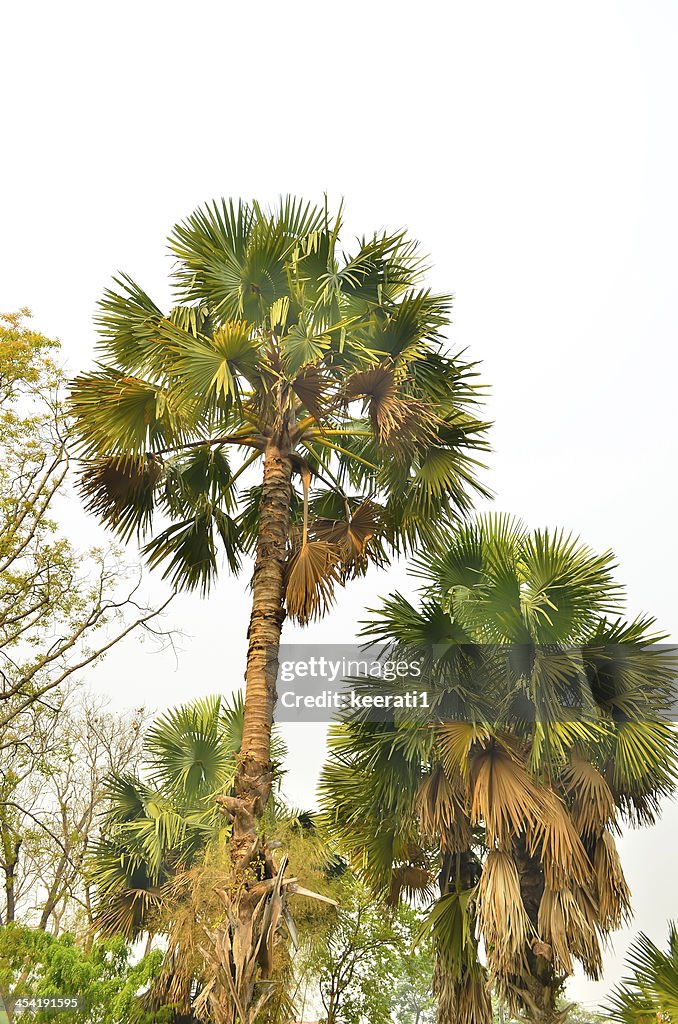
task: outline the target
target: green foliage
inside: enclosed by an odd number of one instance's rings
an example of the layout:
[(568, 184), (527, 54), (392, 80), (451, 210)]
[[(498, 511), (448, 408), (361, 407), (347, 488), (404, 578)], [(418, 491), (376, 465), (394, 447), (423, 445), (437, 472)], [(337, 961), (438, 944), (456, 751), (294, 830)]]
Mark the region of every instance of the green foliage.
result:
[[(91, 949), (84, 949), (75, 943), (70, 935), (64, 934), (57, 938), (45, 932), (14, 925), (0, 928), (0, 991), (10, 1001), (19, 997), (58, 996), (80, 996), (84, 1002), (84, 1010), (59, 1012), (59, 1020), (66, 1024), (125, 1024), (133, 1019), (138, 1024), (160, 1024), (164, 1020), (171, 1020), (171, 1014), (160, 1011), (151, 1015), (145, 1014), (139, 1006), (137, 997), (152, 981), (157, 974), (162, 960), (161, 952), (154, 952), (133, 963), (130, 949), (120, 937), (93, 942)], [(38, 1011), (30, 1017), (40, 1024), (54, 1019), (48, 1011)]]
[(405, 905), (387, 911), (349, 871), (335, 879), (331, 891), (339, 903), (339, 909), (324, 915), (316, 931), (302, 946), (295, 961), (297, 994), (297, 1003), (302, 1002), (302, 1009), (319, 1004), (323, 1009), (323, 1018), (330, 1024), (385, 1024), (394, 1020), (399, 1024), (425, 1024), (434, 1020), (434, 1000), (432, 995), (433, 949), (430, 941), (414, 943), (421, 925), (421, 914)]
[[(326, 824), (371, 889), (392, 902), (403, 894), (425, 899), (437, 882), (440, 896), (432, 905), (430, 921), (444, 968), (439, 975), (439, 991), (452, 1013), (471, 1012), (469, 994), (480, 993), (477, 939), (482, 936), (497, 990), (515, 1011), (533, 1013), (535, 998), (558, 993), (577, 958), (593, 978), (601, 971), (600, 941), (629, 914), (630, 898), (612, 836), (621, 823), (653, 822), (663, 799), (675, 789), (678, 759), (675, 734), (668, 718), (675, 674), (675, 654), (655, 645), (652, 619), (623, 622), (621, 592), (614, 580), (612, 554), (598, 555), (561, 531), (530, 531), (510, 517), (489, 515), (446, 534), (440, 547), (417, 557), (413, 570), (422, 581), (420, 603), (414, 604), (399, 594), (390, 595), (365, 626), (365, 636), (386, 644), (389, 659), (419, 660), (434, 713), (396, 712), (392, 722), (373, 722), (369, 713), (350, 716), (330, 734), (331, 754), (320, 781)], [(411, 688), (411, 680), (391, 683), (357, 682), (370, 693)], [(489, 1011), (486, 993), (484, 1010), (476, 1003), (477, 1020), (485, 1020)]]
[[(476, 416), (480, 394), (474, 365), (446, 353), (442, 333), (449, 322), (450, 296), (433, 294), (422, 285), (425, 266), (417, 246), (401, 232), (359, 240), (353, 254), (343, 254), (338, 247), (342, 216), (288, 197), (269, 210), (254, 202), (218, 201), (202, 207), (174, 228), (168, 244), (176, 260), (172, 281), (176, 306), (164, 314), (135, 282), (123, 274), (99, 304), (99, 366), (73, 381), (71, 406), (85, 468), (82, 485), (89, 507), (125, 539), (139, 533), (150, 564), (160, 565), (176, 587), (207, 589), (217, 572), (223, 555), (234, 573), (255, 537), (259, 509), (250, 503), (244, 477), (274, 441), (290, 451), (293, 469), (301, 480), (310, 477), (314, 498), (328, 488), (340, 501), (332, 520), (340, 532), (352, 524), (351, 511), (371, 501), (376, 511), (372, 529), (346, 561), (346, 548), (337, 544), (318, 579), (310, 579), (311, 596), (296, 603), (301, 621), (321, 611), (331, 590), (375, 560), (433, 538), (439, 524), (470, 508), (473, 495), (481, 491), (477, 453), (485, 449), (486, 424)], [(312, 517), (302, 545), (318, 543)], [(302, 507), (302, 489), (295, 479), (292, 507)], [(290, 538), (291, 554), (300, 541)]]
[(63, 400), (63, 378), (55, 362), (59, 344), (30, 329), (25, 312), (0, 317), (0, 671), (4, 683), (0, 712), (1, 752), (22, 741), (22, 717), (51, 692), (94, 661), (136, 625), (143, 625), (158, 614), (130, 600), (130, 571), (114, 552), (77, 550), (55, 522), (55, 503), (64, 494), (69, 470), (68, 432)]
[[(231, 791), (242, 733), (243, 701), (238, 694), (230, 704), (217, 697), (197, 699), (164, 713), (155, 720), (145, 738), (140, 775), (122, 774), (111, 776), (108, 785), (108, 807), (102, 837), (90, 856), (90, 874), (96, 888), (96, 924), (107, 934), (121, 934), (130, 940), (145, 931), (163, 931), (163, 911), (169, 884), (176, 874), (191, 868), (229, 824), (220, 812), (214, 797)], [(284, 754), (279, 740), (274, 740), (273, 756), (278, 765)]]
[(610, 1020), (625, 1024), (667, 1024), (678, 1019), (678, 930), (674, 922), (669, 925), (668, 947), (665, 952), (653, 943), (647, 935), (641, 933), (632, 945), (627, 957), (626, 966), (630, 973), (613, 991), (606, 1010)]

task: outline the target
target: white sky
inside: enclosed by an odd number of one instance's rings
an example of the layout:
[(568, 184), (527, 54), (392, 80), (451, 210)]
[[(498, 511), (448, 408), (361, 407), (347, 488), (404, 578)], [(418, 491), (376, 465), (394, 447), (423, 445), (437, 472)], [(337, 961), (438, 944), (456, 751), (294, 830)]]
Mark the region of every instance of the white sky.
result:
[[(492, 385), (489, 413), (495, 421), (491, 475), (497, 508), (522, 515), (532, 526), (563, 524), (594, 546), (615, 549), (632, 611), (649, 610), (675, 639), (676, 503), (675, 376), (678, 146), (675, 126), (678, 8), (671, 0), (449, 3), (348, 0), (332, 7), (302, 0), (251, 5), (208, 2), (25, 3), (5, 6), (0, 19), (1, 186), (0, 201), (0, 309), (33, 308), (37, 328), (61, 338), (70, 369), (81, 369), (92, 360), (92, 310), (112, 272), (124, 268), (162, 303), (169, 264), (163, 242), (172, 225), (205, 199), (226, 195), (273, 199), (281, 192), (346, 199), (347, 235), (406, 225), (434, 256), (433, 285), (456, 293), (452, 343), (483, 361), (483, 378)], [(241, 685), (247, 607), (246, 578), (225, 581), (208, 601), (184, 597), (173, 614), (187, 634), (178, 663), (129, 643), (98, 670), (94, 682), (121, 703), (164, 706), (197, 694)], [(571, 995), (592, 1002), (618, 977), (630, 937), (641, 927), (663, 943), (666, 918), (678, 915), (674, 865), (678, 812), (674, 805), (656, 829), (626, 837), (621, 847), (637, 910), (633, 927), (619, 935), (607, 961), (606, 982), (598, 986), (576, 979)], [(404, 580), (397, 569), (352, 586), (328, 620), (306, 632), (307, 641), (351, 641), (363, 607)], [(298, 726), (288, 732), (292, 754), (287, 792), (299, 805), (312, 803), (323, 738)], [(73, 522), (83, 539), (98, 535), (74, 510)]]

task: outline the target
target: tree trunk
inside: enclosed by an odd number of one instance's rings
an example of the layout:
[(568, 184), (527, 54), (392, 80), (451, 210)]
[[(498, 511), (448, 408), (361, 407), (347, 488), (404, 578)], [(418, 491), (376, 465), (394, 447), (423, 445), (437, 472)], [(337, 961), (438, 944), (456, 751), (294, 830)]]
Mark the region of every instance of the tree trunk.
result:
[(233, 795), (217, 797), (223, 812), (233, 821), (230, 849), (233, 875), (222, 894), (227, 906), (227, 920), (211, 937), (216, 986), (209, 990), (210, 1019), (220, 1024), (250, 1024), (267, 996), (257, 992), (257, 979), (271, 976), (273, 944), (285, 897), (281, 886), (284, 862), (279, 870), (259, 833), (259, 824), (272, 789), (271, 733), (276, 694), (279, 646), (284, 616), (285, 577), (289, 538), (292, 464), (286, 427), (269, 443), (265, 452), (256, 557), (252, 583), (252, 608), (249, 627), (243, 735), (236, 771)]
[(9, 924), (15, 920), (16, 912), (16, 872), (22, 841), (18, 840), (7, 844), (6, 858), (3, 864), (5, 876), (6, 912), (6, 922)]
[[(478, 960), (477, 945), (472, 937), (472, 945), (460, 963), (440, 944), (436, 950), (433, 985), (438, 1002), (437, 1011), (437, 1024), (492, 1024), (492, 1005), (486, 972)], [(482, 866), (471, 850), (457, 853), (444, 853), (442, 868), (438, 879), (441, 898), (455, 891), (462, 893), (474, 889), (479, 877)], [(471, 906), (471, 936), (475, 931), (474, 912)]]
[(236, 773), (234, 801), (226, 805), (234, 817), (231, 853), (236, 867), (247, 867), (257, 836), (257, 823), (263, 813), (272, 786), (271, 732), (276, 693), (279, 645), (284, 617), (285, 570), (288, 550), (291, 491), (291, 463), (288, 443), (269, 443), (265, 454), (256, 560), (252, 583), (252, 608), (248, 633), (249, 642), (245, 677), (246, 687), (242, 744)]
[[(540, 1024), (551, 1024), (562, 1021), (563, 1015), (557, 1008), (557, 1001), (562, 991), (564, 978), (556, 973), (550, 954), (550, 948), (544, 942), (526, 950), (527, 970), (511, 979), (511, 986), (520, 1003), (525, 1019)], [(520, 836), (513, 842), (513, 855), (519, 872), (522, 899), (528, 916), (537, 935), (539, 908), (544, 890), (543, 872), (539, 860), (531, 855), (524, 836)]]
[(68, 864), (69, 859), (68, 854), (64, 852), (61, 856), (56, 869), (53, 883), (48, 892), (46, 898), (38, 925), (38, 929), (45, 931), (49, 923), (50, 918), (53, 914), (63, 892), (62, 881), (62, 875)]

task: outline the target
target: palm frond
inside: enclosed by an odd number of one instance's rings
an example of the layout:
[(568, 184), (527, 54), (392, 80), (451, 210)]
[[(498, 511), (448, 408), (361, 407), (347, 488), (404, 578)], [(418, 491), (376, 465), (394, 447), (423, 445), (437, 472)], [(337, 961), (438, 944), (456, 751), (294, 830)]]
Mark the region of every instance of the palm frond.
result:
[(321, 540), (309, 540), (292, 555), (288, 564), (286, 576), (286, 605), (289, 615), (304, 625), (324, 613), (334, 600), (335, 587), (340, 584), (340, 577), (338, 572), (339, 554), (333, 546)]
[(527, 773), (514, 754), (501, 744), (491, 740), (486, 746), (480, 747), (472, 752), (470, 766), (472, 791), (471, 818), (474, 823), (483, 823), (487, 834), (487, 840), (490, 845), (507, 842), (511, 836), (532, 828), (540, 818), (541, 804), (539, 792)]
[(520, 969), (529, 935), (532, 929), (522, 898), (519, 874), (515, 862), (508, 852), (493, 848), (488, 854), (484, 862), (478, 889), (478, 928), (484, 940), (490, 966), (495, 973), (516, 971)]
[(630, 948), (626, 963), (630, 974), (613, 991), (606, 1009), (611, 1019), (619, 1024), (653, 1024), (678, 1020), (678, 934), (675, 924), (670, 923), (668, 951), (661, 950), (646, 934), (641, 933)]
[(624, 876), (618, 852), (612, 834), (605, 828), (596, 841), (593, 860), (596, 879), (600, 928), (605, 931), (613, 930), (630, 919), (631, 909), (630, 892)]
[(575, 754), (563, 771), (562, 776), (565, 792), (572, 802), (572, 813), (575, 826), (580, 833), (587, 835), (597, 834), (614, 818), (615, 812), (614, 796), (604, 777), (592, 763), (585, 758)]
[(229, 565), (232, 571), (237, 571), (240, 563), (240, 543), (235, 522), (226, 514), (216, 507), (202, 509), (189, 519), (175, 522), (145, 545), (143, 552), (152, 568), (167, 562), (162, 577), (169, 579), (175, 587), (189, 590), (200, 589), (204, 594), (217, 573), (218, 568), (215, 532), (222, 540)]
[(100, 457), (85, 463), (80, 476), (80, 491), (85, 499), (85, 508), (97, 515), (126, 541), (135, 533), (142, 534), (150, 527), (156, 503), (156, 492), (163, 473), (162, 459), (151, 456), (130, 456)]

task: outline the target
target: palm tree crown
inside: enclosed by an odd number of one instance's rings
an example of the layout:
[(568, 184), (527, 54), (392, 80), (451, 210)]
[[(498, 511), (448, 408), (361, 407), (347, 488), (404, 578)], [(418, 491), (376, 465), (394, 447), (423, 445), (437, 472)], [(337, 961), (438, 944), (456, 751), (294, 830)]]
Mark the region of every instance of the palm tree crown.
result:
[[(256, 544), (261, 485), (244, 488), (248, 469), (263, 459), (272, 438), (283, 440), (299, 485), (291, 490), (292, 531), (287, 579), (287, 609), (303, 621), (324, 609), (336, 584), (364, 568), (367, 557), (380, 561), (388, 549), (401, 550), (430, 535), (439, 521), (469, 507), (472, 491), (480, 489), (474, 449), (483, 449), (485, 425), (473, 414), (478, 396), (474, 366), (446, 354), (441, 333), (449, 320), (450, 296), (434, 295), (421, 284), (426, 267), (417, 246), (402, 233), (376, 235), (360, 241), (353, 256), (339, 254), (341, 216), (288, 198), (269, 211), (254, 203), (220, 201), (198, 210), (172, 232), (174, 309), (165, 314), (132, 279), (122, 274), (102, 299), (99, 317), (101, 363), (73, 383), (72, 408), (86, 466), (83, 485), (91, 507), (126, 539), (134, 533), (153, 534), (145, 549), (151, 564), (165, 564), (165, 572), (177, 586), (206, 587), (216, 571), (219, 543), (232, 571)], [(310, 483), (314, 488), (305, 518), (303, 496)], [(157, 531), (158, 514), (171, 522)]]
[(321, 786), (328, 822), (369, 882), (393, 901), (403, 894), (438, 895), (431, 912), (431, 926), (438, 939), (441, 1020), (447, 1022), (489, 1021), (492, 1011), (476, 944), (483, 938), (491, 979), (514, 1011), (536, 1020), (557, 1020), (556, 1001), (576, 958), (594, 978), (601, 969), (600, 941), (628, 914), (630, 898), (613, 838), (621, 823), (654, 821), (662, 798), (676, 785), (676, 740), (667, 718), (676, 659), (666, 650), (647, 646), (653, 640), (651, 620), (621, 621), (621, 591), (614, 581), (612, 554), (598, 555), (561, 531), (528, 531), (521, 522), (493, 514), (452, 531), (438, 550), (415, 559), (414, 572), (424, 580), (419, 606), (397, 593), (385, 601), (365, 634), (389, 645), (389, 655), (411, 661), (414, 653), (426, 667), (435, 713), (432, 722), (396, 712), (394, 721), (375, 723), (365, 714), (336, 726)]
[[(242, 737), (243, 699), (238, 693), (230, 703), (218, 697), (199, 698), (166, 712), (155, 720), (144, 739), (144, 758), (140, 773), (111, 775), (107, 790), (108, 805), (101, 838), (90, 859), (90, 875), (96, 889), (96, 926), (105, 934), (121, 934), (127, 939), (134, 939), (144, 932), (151, 933), (164, 927), (159, 911), (163, 901), (163, 888), (174, 876), (190, 868), (227, 824), (215, 801), (215, 795), (230, 792), (235, 779), (236, 759)], [(280, 741), (274, 737), (274, 759), (279, 765), (284, 754)]]

